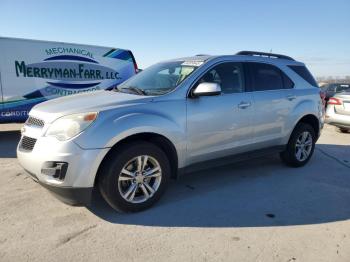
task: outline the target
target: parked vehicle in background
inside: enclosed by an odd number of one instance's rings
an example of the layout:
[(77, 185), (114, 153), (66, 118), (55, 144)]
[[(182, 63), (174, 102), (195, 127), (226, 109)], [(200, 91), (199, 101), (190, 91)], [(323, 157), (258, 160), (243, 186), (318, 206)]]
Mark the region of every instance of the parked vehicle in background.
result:
[(330, 100), (329, 99), (339, 93), (343, 92), (350, 91), (350, 84), (344, 83), (331, 83), (329, 84), (328, 84), (321, 86), (321, 90), (323, 91), (325, 95), (325, 99), (326, 103)]
[(19, 122), (23, 122), (28, 118), (28, 113), (33, 106), (41, 102), (51, 99), (72, 94), (85, 93), (103, 89), (110, 89), (134, 75), (137, 69), (137, 65), (132, 52), (128, 50), (105, 47), (58, 42), (8, 38), (0, 37), (0, 123)]
[(350, 131), (350, 89), (349, 92), (345, 92), (337, 94), (329, 99), (327, 108), (325, 122), (331, 125), (337, 126), (341, 132), (346, 133)]
[(273, 152), (280, 153), (281, 159), (289, 166), (298, 167), (305, 165), (311, 157), (323, 124), (323, 108), (317, 83), (304, 64), (284, 55), (245, 51), (229, 56), (197, 56), (177, 59), (156, 64), (139, 73), (111, 91), (99, 91), (93, 96), (84, 94), (42, 103), (33, 108), (23, 130), (17, 150), (18, 161), (33, 178), (66, 202), (73, 204), (89, 202), (93, 188), (98, 187), (106, 201), (115, 209), (121, 211), (139, 211), (147, 208), (157, 201), (165, 190), (170, 178), (189, 171), (217, 164), (219, 158), (220, 163)]

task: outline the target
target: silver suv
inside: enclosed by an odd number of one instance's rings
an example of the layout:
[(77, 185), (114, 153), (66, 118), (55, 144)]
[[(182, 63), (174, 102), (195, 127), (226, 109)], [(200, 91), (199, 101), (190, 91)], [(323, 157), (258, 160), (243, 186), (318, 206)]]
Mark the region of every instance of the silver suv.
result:
[(170, 178), (197, 169), (270, 152), (278, 152), (284, 162), (290, 166), (297, 167), (305, 165), (312, 155), (323, 124), (322, 105), (318, 86), (304, 64), (284, 55), (245, 51), (235, 55), (221, 56), (206, 56), (202, 55), (163, 62), (153, 65), (110, 91), (98, 91), (94, 95), (84, 94), (56, 99), (39, 104), (32, 109), (22, 131), (22, 135), (17, 151), (19, 162), (32, 177), (66, 203), (75, 204), (89, 204), (94, 186), (98, 187), (105, 200), (117, 211), (140, 211), (154, 204), (165, 190)]

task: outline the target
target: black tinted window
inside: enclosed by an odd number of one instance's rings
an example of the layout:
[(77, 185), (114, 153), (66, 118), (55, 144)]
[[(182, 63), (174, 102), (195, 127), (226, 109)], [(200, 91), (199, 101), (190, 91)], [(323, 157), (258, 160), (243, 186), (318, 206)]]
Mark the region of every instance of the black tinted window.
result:
[(289, 67), (301, 77), (306, 81), (313, 86), (318, 87), (318, 85), (317, 83), (311, 74), (305, 66), (298, 66), (290, 65)]
[(338, 85), (336, 89), (336, 92), (342, 92), (350, 90), (350, 85)]
[(282, 72), (281, 72), (283, 79), (284, 88), (286, 89), (290, 89), (294, 87), (294, 84), (291, 79)]
[(335, 92), (336, 90), (336, 85), (331, 85), (329, 86), (327, 91), (331, 92)]
[(221, 87), (222, 92), (226, 94), (231, 93), (238, 93), (244, 91), (244, 76), (242, 64), (238, 63), (232, 63), (224, 63), (216, 66), (204, 75), (199, 81), (199, 83), (204, 82), (213, 82), (218, 83)]
[(284, 81), (286, 81), (286, 84), (291, 85), (287, 83), (287, 79), (284, 80), (280, 69), (274, 66), (268, 64), (258, 63), (248, 63), (252, 77), (252, 82), (253, 90), (256, 91), (272, 90), (283, 89), (284, 87)]

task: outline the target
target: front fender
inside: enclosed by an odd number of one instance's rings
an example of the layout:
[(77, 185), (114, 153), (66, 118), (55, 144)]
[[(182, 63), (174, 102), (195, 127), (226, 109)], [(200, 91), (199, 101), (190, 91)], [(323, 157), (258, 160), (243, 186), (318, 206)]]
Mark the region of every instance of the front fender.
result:
[(186, 152), (185, 118), (177, 122), (168, 116), (154, 113), (154, 112), (141, 112), (137, 113), (130, 113), (115, 117), (107, 117), (92, 128), (85, 131), (83, 135), (78, 137), (75, 142), (81, 147), (85, 149), (104, 148), (110, 148), (120, 141), (130, 136), (143, 133), (152, 133), (164, 136), (166, 138), (173, 144), (177, 152), (178, 157), (179, 167), (183, 166), (185, 160), (184, 156)]

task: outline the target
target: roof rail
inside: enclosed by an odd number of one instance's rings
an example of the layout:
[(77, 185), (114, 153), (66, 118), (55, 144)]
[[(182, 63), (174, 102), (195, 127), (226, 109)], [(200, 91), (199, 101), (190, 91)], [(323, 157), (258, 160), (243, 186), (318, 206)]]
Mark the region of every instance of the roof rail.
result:
[(243, 55), (258, 56), (272, 58), (276, 58), (290, 60), (296, 61), (294, 59), (288, 56), (279, 54), (272, 53), (268, 53), (255, 51), (241, 51), (235, 54), (238, 55)]

